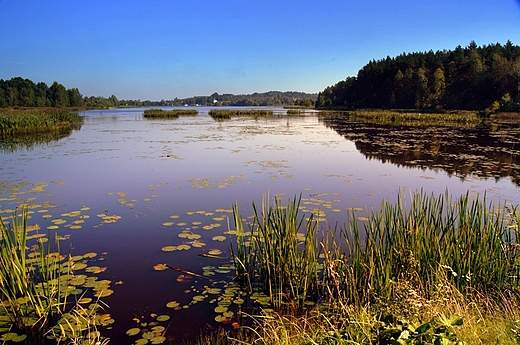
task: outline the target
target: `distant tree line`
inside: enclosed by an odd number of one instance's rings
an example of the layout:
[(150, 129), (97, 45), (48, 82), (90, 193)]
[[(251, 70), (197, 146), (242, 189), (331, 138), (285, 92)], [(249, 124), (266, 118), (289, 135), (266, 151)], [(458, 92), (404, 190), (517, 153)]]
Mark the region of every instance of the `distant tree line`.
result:
[(103, 97), (83, 97), (77, 88), (66, 89), (63, 85), (55, 81), (50, 87), (46, 83), (42, 82), (35, 83), (28, 79), (24, 79), (20, 77), (16, 77), (6, 81), (0, 78), (0, 107), (79, 107), (94, 108), (98, 109), (102, 108), (119, 107), (119, 100), (113, 95), (107, 98)]
[(262, 93), (255, 93), (247, 95), (220, 94), (216, 93), (209, 96), (196, 96), (191, 98), (155, 101), (145, 100), (120, 100), (114, 95), (107, 98), (103, 97), (84, 97), (77, 88), (67, 89), (61, 84), (55, 81), (50, 87), (44, 82), (35, 83), (31, 80), (17, 77), (8, 80), (0, 79), (0, 107), (81, 107), (99, 109), (114, 107), (135, 107), (168, 106), (198, 105), (203, 106), (271, 106), (298, 105), (313, 106), (318, 95), (291, 91), (287, 92), (273, 91)]
[(520, 111), (520, 47), (508, 41), (504, 46), (498, 43), (480, 47), (473, 41), (466, 47), (457, 46), (454, 50), (432, 51), (420, 53), (404, 53), (394, 58), (389, 57), (378, 61), (372, 60), (359, 71), (356, 77), (349, 77), (319, 93), (316, 103), (317, 109), (356, 109), (363, 108), (424, 109), (448, 110), (457, 109), (469, 110), (508, 111)]
[(249, 94), (245, 95), (223, 94), (221, 95), (216, 92), (209, 96), (198, 96), (182, 99), (174, 98), (171, 105), (177, 106), (182, 105), (192, 105), (211, 106), (215, 105), (220, 106), (273, 106), (294, 105), (300, 101), (300, 100), (306, 104), (313, 104), (317, 97), (317, 94), (312, 94), (301, 92), (289, 91), (285, 92), (277, 91), (269, 91), (269, 92)]

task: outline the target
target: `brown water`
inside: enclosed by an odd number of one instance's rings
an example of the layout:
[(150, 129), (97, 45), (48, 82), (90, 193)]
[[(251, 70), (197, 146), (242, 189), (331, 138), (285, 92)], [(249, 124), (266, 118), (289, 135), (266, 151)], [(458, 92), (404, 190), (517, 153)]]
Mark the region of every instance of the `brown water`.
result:
[[(75, 255), (93, 252), (98, 255), (87, 264), (103, 267), (94, 275), (111, 281), (112, 295), (102, 299), (109, 305), (107, 311), (116, 320), (111, 329), (100, 329), (116, 343), (132, 343), (138, 338), (125, 335), (126, 330), (154, 320), (155, 315), (167, 314), (172, 318), (163, 324), (169, 339), (175, 342), (198, 334), (201, 329), (218, 326), (214, 309), (220, 295), (209, 292), (208, 287), (224, 287), (234, 273), (223, 267), (216, 273), (213, 268), (228, 264), (229, 260), (198, 256), (216, 248), (223, 253), (218, 256), (229, 257), (228, 220), (233, 203), (237, 202), (244, 217), (252, 214), (251, 202), (260, 203), (264, 194), (276, 195), (285, 200), (301, 194), (303, 211), (318, 210), (327, 216), (323, 227), (346, 223), (346, 209), (355, 207), (370, 210), (379, 206), (383, 198), (395, 200), (398, 192), (422, 190), (439, 194), (447, 189), (454, 197), (466, 193), (486, 193), (489, 200), (519, 204), (519, 179), (518, 124), (505, 123), (470, 129), (428, 128), (369, 124), (337, 117), (320, 117), (314, 112), (302, 117), (287, 117), (282, 109), (275, 109), (278, 116), (266, 119), (238, 118), (218, 123), (206, 114), (210, 108), (197, 108), (200, 115), (169, 120), (149, 120), (142, 117), (143, 109), (130, 109), (86, 112), (83, 126), (66, 137), (40, 140), (35, 145), (4, 143), (0, 159), (0, 216), (7, 217), (22, 203), (30, 206), (32, 213), (31, 224), (39, 224), (44, 234), (48, 226), (57, 226), (60, 236), (71, 235), (61, 244)], [(161, 262), (199, 274), (210, 271), (213, 276), (177, 281), (182, 272), (172, 270), (156, 271), (153, 267)], [(187, 244), (188, 250), (162, 251), (163, 247)], [(169, 301), (178, 301), (181, 311), (166, 307)], [(193, 296), (203, 296), (202, 301), (193, 304)], [(65, 220), (63, 224), (52, 223), (57, 219)]]

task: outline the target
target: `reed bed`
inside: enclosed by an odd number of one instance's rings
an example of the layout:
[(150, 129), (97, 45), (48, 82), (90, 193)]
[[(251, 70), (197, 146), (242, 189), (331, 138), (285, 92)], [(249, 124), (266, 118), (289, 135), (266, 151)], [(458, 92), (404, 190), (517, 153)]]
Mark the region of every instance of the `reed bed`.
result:
[(55, 109), (44, 109), (40, 110), (36, 109), (15, 111), (0, 110), (0, 138), (6, 138), (22, 134), (30, 134), (34, 133), (58, 131), (68, 128), (76, 128), (82, 124), (83, 118), (77, 113), (72, 113), (67, 110)]
[(362, 109), (348, 112), (349, 115), (358, 118), (362, 118), (390, 122), (418, 122), (426, 124), (445, 123), (472, 124), (478, 124), (482, 122), (482, 119), (477, 112), (471, 111), (451, 111), (439, 113), (402, 111), (382, 110), (375, 110)]
[(263, 109), (211, 109), (208, 114), (215, 119), (229, 119), (233, 117), (244, 116), (251, 116), (256, 118), (263, 117), (271, 116), (275, 113), (271, 110)]
[[(260, 213), (253, 203), (253, 215), (248, 232), (235, 204), (234, 215), (237, 237), (231, 247), (238, 279), (251, 292), (258, 288), (270, 296), (274, 310), (268, 309), (253, 317), (253, 325), (226, 338), (219, 335), (219, 344), (389, 344), (516, 344), (520, 339), (520, 307), (518, 297), (520, 261), (519, 252), (520, 210), (511, 205), (495, 205), (487, 200), (485, 195), (473, 196), (466, 194), (455, 199), (447, 192), (437, 196), (421, 191), (407, 195), (401, 192), (396, 203), (383, 200), (380, 209), (369, 212), (368, 217), (361, 217), (354, 211), (350, 211), (348, 222), (343, 228), (325, 230), (318, 239), (318, 224), (310, 217), (307, 221), (298, 215), (299, 199), (295, 198), (284, 207), (277, 199), (272, 206), (264, 199)], [(303, 301), (316, 301), (315, 307), (302, 309)], [(211, 337), (201, 338), (200, 343), (211, 341)]]
[(177, 118), (180, 116), (195, 116), (199, 113), (198, 112), (197, 110), (189, 109), (175, 109), (171, 110), (155, 109), (148, 109), (144, 111), (143, 116), (146, 118)]
[(291, 109), (287, 110), (287, 115), (290, 116), (301, 116), (305, 115), (305, 110), (299, 109)]
[(25, 344), (43, 344), (46, 339), (53, 339), (58, 342), (93, 344), (102, 339), (95, 333), (97, 308), (86, 310), (77, 303), (70, 303), (69, 298), (71, 285), (70, 281), (73, 277), (73, 263), (72, 258), (60, 255), (59, 238), (57, 234), (46, 242), (40, 241), (33, 245), (29, 243), (27, 234), (28, 230), (28, 213), (24, 209), (21, 214), (15, 213), (12, 218), (12, 222), (7, 224), (0, 218), (0, 331), (1, 335), (0, 340), (18, 342), (24, 341)]
[(253, 221), (248, 232), (244, 231), (242, 218), (238, 215), (238, 206), (234, 206), (234, 213), (237, 236), (236, 245), (232, 248), (234, 261), (238, 276), (250, 292), (258, 285), (262, 291), (267, 293), (274, 305), (279, 306), (286, 303), (302, 306), (317, 289), (319, 284), (318, 267), (319, 244), (317, 240), (318, 223), (312, 219), (305, 221), (303, 217), (299, 218), (298, 211), (300, 204), (299, 199), (295, 198), (284, 207), (277, 198), (271, 206), (268, 198), (264, 197), (261, 211), (253, 203)]

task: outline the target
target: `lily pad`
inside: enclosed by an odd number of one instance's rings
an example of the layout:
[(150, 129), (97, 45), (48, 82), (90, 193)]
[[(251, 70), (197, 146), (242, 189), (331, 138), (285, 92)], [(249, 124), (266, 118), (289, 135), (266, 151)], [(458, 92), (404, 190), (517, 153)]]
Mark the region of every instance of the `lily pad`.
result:
[(220, 241), (221, 242), (226, 240), (226, 236), (221, 235), (217, 235), (217, 236), (212, 237), (212, 240), (216, 241)]
[(130, 336), (133, 336), (139, 334), (141, 330), (139, 329), (141, 328), (130, 328), (130, 329), (126, 331), (126, 334)]
[(170, 318), (170, 316), (165, 314), (157, 316), (156, 320), (160, 322), (168, 321)]
[(176, 308), (180, 306), (180, 303), (176, 301), (171, 301), (166, 304), (166, 307), (171, 308)]

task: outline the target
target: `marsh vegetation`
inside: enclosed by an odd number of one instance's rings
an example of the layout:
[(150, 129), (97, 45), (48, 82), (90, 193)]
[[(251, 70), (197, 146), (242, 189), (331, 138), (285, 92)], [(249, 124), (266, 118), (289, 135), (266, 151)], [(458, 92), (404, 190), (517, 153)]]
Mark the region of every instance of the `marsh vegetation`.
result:
[(146, 109), (142, 115), (146, 118), (177, 118), (180, 116), (195, 116), (199, 113), (198, 112), (197, 110), (189, 109), (175, 109), (171, 110), (155, 109)]
[(13, 110), (0, 109), (0, 138), (7, 138), (27, 134), (31, 134), (45, 132), (55, 132), (70, 129), (75, 129), (80, 128), (83, 120), (81, 116), (77, 113), (70, 112), (69, 110), (48, 108), (49, 109), (11, 109)]

